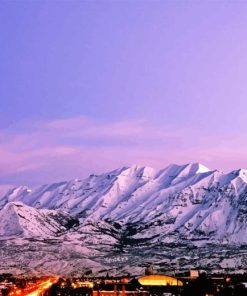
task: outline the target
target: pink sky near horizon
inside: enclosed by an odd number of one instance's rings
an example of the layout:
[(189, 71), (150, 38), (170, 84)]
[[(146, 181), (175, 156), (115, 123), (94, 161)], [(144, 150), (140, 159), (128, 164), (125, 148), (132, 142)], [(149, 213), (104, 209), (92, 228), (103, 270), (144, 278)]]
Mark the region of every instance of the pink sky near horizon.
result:
[(28, 185), (33, 185), (84, 177), (92, 173), (105, 172), (120, 167), (136, 164), (158, 168), (162, 168), (172, 163), (184, 164), (190, 162), (199, 162), (212, 169), (218, 169), (226, 172), (243, 167), (247, 162), (245, 158), (245, 149), (246, 139), (240, 135), (234, 135), (206, 134), (196, 129), (182, 129), (174, 126), (162, 128), (152, 125), (144, 120), (139, 120), (112, 122), (102, 122), (83, 117), (60, 119), (49, 121), (30, 123), (18, 123), (18, 133), (14, 127), (0, 130), (1, 141), (0, 146), (0, 178), (7, 181), (0, 183), (12, 183), (20, 184), (25, 181)]

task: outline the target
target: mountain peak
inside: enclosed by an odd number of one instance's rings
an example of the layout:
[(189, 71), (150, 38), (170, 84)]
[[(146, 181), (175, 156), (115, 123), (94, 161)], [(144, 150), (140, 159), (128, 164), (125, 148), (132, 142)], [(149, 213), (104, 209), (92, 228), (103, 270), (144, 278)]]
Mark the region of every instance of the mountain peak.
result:
[(246, 182), (247, 182), (247, 170), (245, 169), (240, 168), (240, 169), (232, 171), (231, 173), (236, 175), (237, 176), (241, 178)]
[(208, 168), (203, 165), (199, 163), (189, 163), (184, 165), (172, 164), (170, 165), (163, 170), (161, 171), (165, 171), (170, 173), (168, 174), (178, 177), (183, 178), (196, 175), (199, 174), (205, 173), (210, 171)]
[(190, 168), (189, 169), (197, 174), (202, 173), (208, 172), (211, 170), (207, 168), (207, 167), (200, 163), (188, 163), (187, 165), (186, 163), (186, 168)]
[(143, 166), (135, 164), (131, 166), (124, 169), (122, 172), (123, 175), (135, 176), (153, 178), (157, 172), (157, 170), (151, 167), (147, 166)]

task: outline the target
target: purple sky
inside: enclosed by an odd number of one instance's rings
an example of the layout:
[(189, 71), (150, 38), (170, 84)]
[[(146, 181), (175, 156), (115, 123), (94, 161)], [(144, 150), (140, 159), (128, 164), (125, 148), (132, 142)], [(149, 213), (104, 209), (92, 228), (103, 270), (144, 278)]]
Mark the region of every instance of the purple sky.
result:
[(247, 168), (246, 146), (247, 82), (247, 1), (241, 1), (104, 1), (22, 1), (0, 1), (0, 184), (25, 184), (32, 185), (84, 176), (92, 172), (101, 172), (125, 165), (136, 164), (163, 167), (170, 163), (200, 162), (213, 169), (229, 170), (240, 167)]

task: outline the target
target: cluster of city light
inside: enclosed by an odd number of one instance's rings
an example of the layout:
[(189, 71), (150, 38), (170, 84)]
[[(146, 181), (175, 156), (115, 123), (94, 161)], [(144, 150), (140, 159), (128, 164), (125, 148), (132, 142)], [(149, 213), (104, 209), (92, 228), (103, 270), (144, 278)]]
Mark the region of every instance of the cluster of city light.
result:
[(93, 282), (86, 281), (84, 282), (73, 282), (71, 285), (72, 288), (75, 289), (83, 287), (92, 288), (93, 288), (94, 284), (93, 286)]
[(29, 284), (23, 289), (14, 288), (9, 294), (11, 296), (38, 296), (42, 294), (42, 292), (43, 292), (51, 287), (57, 280), (58, 279), (51, 278), (42, 282), (35, 283)]

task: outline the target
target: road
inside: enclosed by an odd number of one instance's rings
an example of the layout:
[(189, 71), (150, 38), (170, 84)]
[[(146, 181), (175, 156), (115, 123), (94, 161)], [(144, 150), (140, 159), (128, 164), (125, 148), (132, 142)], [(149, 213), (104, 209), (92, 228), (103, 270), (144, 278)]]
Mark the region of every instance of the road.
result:
[(35, 283), (29, 284), (23, 289), (16, 289), (10, 292), (9, 295), (10, 296), (42, 296), (44, 292), (50, 288), (53, 284), (57, 282), (57, 279), (55, 278), (49, 278), (42, 281), (39, 281)]

